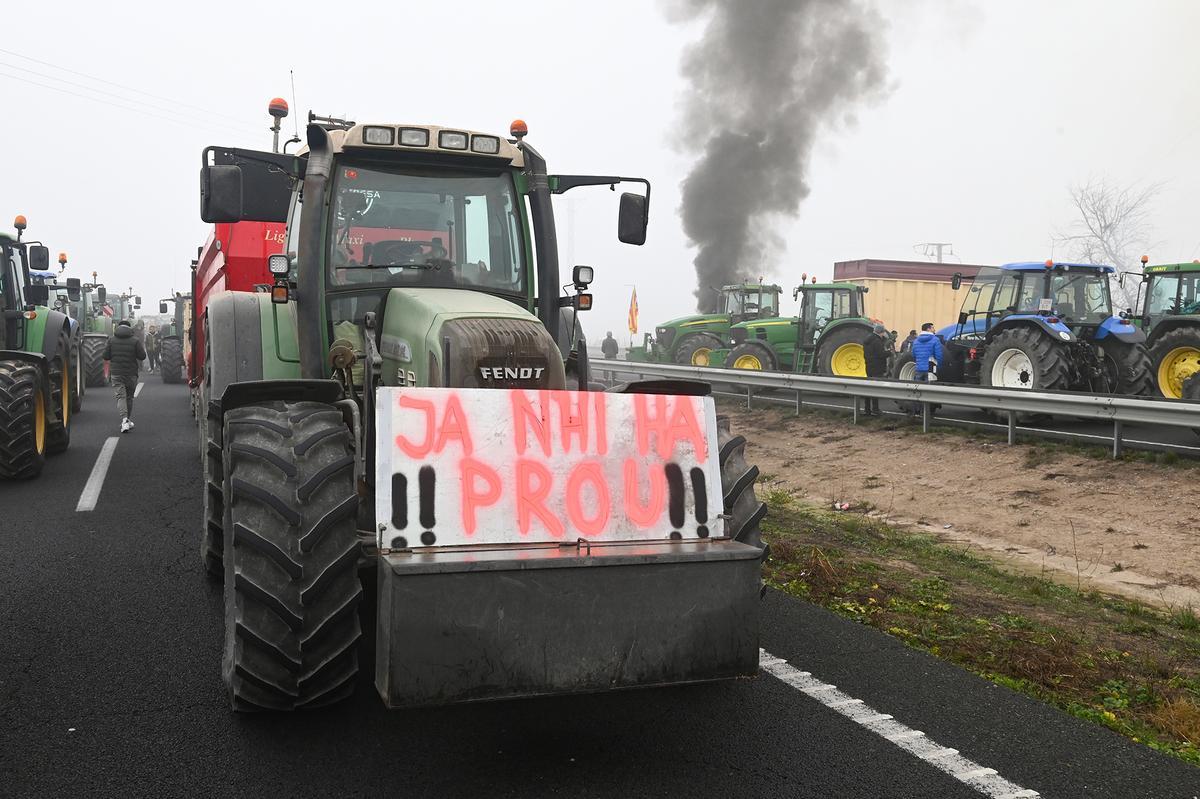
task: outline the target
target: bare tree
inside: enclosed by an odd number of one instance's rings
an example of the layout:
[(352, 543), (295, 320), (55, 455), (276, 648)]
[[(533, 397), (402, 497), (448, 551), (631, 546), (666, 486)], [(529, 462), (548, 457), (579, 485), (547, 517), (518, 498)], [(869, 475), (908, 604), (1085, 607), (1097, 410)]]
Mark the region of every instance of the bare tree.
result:
[[(1080, 262), (1111, 264), (1122, 272), (1140, 273), (1142, 265), (1138, 258), (1153, 245), (1151, 239), (1153, 228), (1149, 220), (1151, 204), (1162, 188), (1162, 183), (1117, 185), (1108, 178), (1093, 178), (1071, 187), (1070, 196), (1077, 216), (1067, 232), (1054, 236), (1055, 245), (1064, 246), (1072, 259)], [(1113, 279), (1112, 290), (1117, 307), (1131, 307), (1137, 294), (1136, 281), (1127, 281), (1123, 287), (1118, 279)]]

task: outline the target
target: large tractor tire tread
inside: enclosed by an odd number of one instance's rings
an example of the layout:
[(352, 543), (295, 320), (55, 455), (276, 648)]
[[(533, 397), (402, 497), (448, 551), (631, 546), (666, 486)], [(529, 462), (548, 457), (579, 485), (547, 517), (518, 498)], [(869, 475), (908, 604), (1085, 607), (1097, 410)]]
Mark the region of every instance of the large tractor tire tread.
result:
[(1010, 349), (1019, 349), (1025, 353), (1036, 370), (1031, 388), (1036, 391), (1068, 390), (1070, 386), (1069, 356), (1066, 347), (1052, 339), (1044, 333), (1030, 328), (1016, 328), (1000, 332), (987, 346), (980, 368), (980, 384), (986, 387), (992, 387), (992, 372), (995, 361), (1004, 352)]
[[(853, 377), (866, 377), (866, 362), (861, 343), (867, 333), (861, 325), (855, 324), (844, 324), (826, 334), (822, 335), (818, 341), (816, 356), (817, 374), (824, 376)], [(834, 357), (838, 350), (847, 345), (859, 345), (856, 362), (862, 367), (851, 372), (837, 372), (835, 368)]]
[(159, 366), (163, 384), (175, 384), (184, 382), (183, 375), (184, 362), (182, 341), (175, 338), (167, 338), (160, 343)]
[(1158, 394), (1170, 398), (1185, 398), (1187, 385), (1191, 378), (1185, 378), (1179, 389), (1169, 385), (1164, 386), (1160, 372), (1164, 359), (1177, 350), (1184, 349), (1200, 350), (1200, 326), (1185, 326), (1166, 332), (1153, 344), (1149, 351), (1151, 363), (1151, 375)]
[[(44, 465), (44, 427), (49, 409), (42, 386), (39, 369), (34, 365), (19, 361), (3, 360), (0, 364), (0, 479), (25, 479), (35, 477), (40, 474)], [(43, 448), (39, 451), (36, 408), (42, 402)]]
[(1116, 385), (1111, 388), (1117, 394), (1135, 396), (1149, 396), (1155, 393), (1154, 377), (1151, 357), (1146, 347), (1141, 343), (1128, 344), (1115, 343), (1104, 345), (1106, 354), (1113, 359), (1116, 369)]
[(710, 333), (694, 333), (684, 336), (679, 342), (675, 351), (675, 363), (683, 365), (695, 365), (708, 366), (707, 362), (698, 364), (694, 362), (697, 352), (705, 350), (711, 351), (721, 349), (724, 345), (719, 337)]
[(360, 546), (354, 525), (358, 501), (354, 483), (351, 435), (339, 410), (319, 403), (274, 401), (234, 409), (226, 414), (224, 427), (225, 565), (226, 632), (224, 676), (235, 710), (292, 710), (322, 707), (347, 698), (354, 689), (360, 628), (357, 608), (363, 592), (357, 575)]
[(719, 459), (722, 477), (722, 495), (724, 499), (724, 511), (729, 517), (726, 521), (728, 535), (738, 541), (762, 549), (760, 524), (767, 512), (767, 506), (757, 499), (755, 485), (759, 472), (758, 468), (747, 465), (744, 452), (746, 443), (745, 437), (732, 435), (728, 417), (721, 416), (717, 418)]
[(223, 527), (224, 519), (222, 430), (219, 420), (208, 419), (201, 427), (201, 435), (207, 439), (204, 443), (205, 453), (203, 461), (205, 490), (203, 505), (203, 521), (201, 551), (202, 561), (206, 574), (220, 583), (224, 577), (223, 555), (224, 551), (224, 538)]
[(56, 356), (50, 366), (50, 387), (47, 410), (46, 453), (50, 455), (60, 454), (69, 448), (71, 431), (72, 397), (73, 378), (69, 361), (69, 344), (64, 339)]
[[(779, 371), (774, 351), (765, 343), (754, 341), (746, 341), (734, 347), (727, 357), (724, 366), (730, 368), (748, 370), (760, 370), (751, 364), (757, 363), (762, 371)], [(740, 361), (743, 365), (739, 366)]]
[(94, 337), (84, 337), (81, 351), (86, 387), (98, 387), (105, 386), (108, 382), (104, 367), (103, 354), (107, 343), (105, 339)]

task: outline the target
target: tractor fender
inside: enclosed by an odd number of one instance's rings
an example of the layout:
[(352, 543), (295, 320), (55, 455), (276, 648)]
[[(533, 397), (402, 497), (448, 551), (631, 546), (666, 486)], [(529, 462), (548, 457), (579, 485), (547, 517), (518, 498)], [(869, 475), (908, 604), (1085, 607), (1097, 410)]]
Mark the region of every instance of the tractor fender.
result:
[(222, 292), (211, 299), (206, 309), (206, 318), (208, 327), (210, 359), (206, 365), (211, 383), (207, 393), (210, 398), (220, 398), (229, 384), (266, 380), (293, 380), (300, 377), (294, 304), (272, 304), (269, 294), (260, 292)]
[(45, 357), (47, 361), (52, 360), (57, 352), (58, 342), (58, 334), (65, 331), (72, 340), (69, 317), (59, 311), (48, 309), (38, 308), (36, 317), (28, 322), (25, 328), (25, 344), (27, 351), (40, 354)]
[(986, 341), (990, 342), (1000, 333), (1014, 328), (1030, 326), (1037, 328), (1054, 340), (1064, 343), (1071, 343), (1079, 341), (1074, 333), (1062, 322), (1050, 322), (1047, 317), (1035, 314), (1013, 314), (1000, 319), (988, 332)]
[(50, 359), (41, 353), (16, 350), (0, 350), (0, 360), (7, 360), (18, 361), (28, 363), (37, 367), (41, 373), (44, 380), (49, 380), (49, 367)]
[(219, 401), (211, 401), (209, 414), (211, 419), (215, 413), (218, 418), (232, 409), (273, 400), (305, 402), (317, 402), (331, 405), (343, 399), (344, 392), (340, 383), (331, 379), (269, 379), (234, 383), (225, 386)]
[(1132, 344), (1145, 342), (1147, 337), (1144, 332), (1127, 320), (1123, 320), (1116, 317), (1108, 317), (1099, 327), (1095, 335), (1095, 341), (1101, 341), (1111, 336), (1124, 343)]

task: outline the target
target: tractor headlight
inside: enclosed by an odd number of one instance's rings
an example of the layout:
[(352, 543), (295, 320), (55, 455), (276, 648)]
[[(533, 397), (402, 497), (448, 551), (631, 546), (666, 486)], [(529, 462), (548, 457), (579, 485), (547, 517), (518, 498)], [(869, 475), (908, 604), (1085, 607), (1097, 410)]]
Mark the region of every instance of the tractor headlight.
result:
[(363, 139), (366, 144), (384, 146), (392, 146), (395, 140), (395, 129), (388, 127), (379, 127), (369, 126), (364, 128), (363, 135)]
[(429, 131), (417, 128), (402, 128), (400, 131), (400, 144), (405, 146), (424, 147), (428, 146), (429, 142)]
[(498, 137), (477, 135), (472, 137), (471, 148), (473, 152), (484, 154), (498, 154), (499, 150), (499, 141)]
[(455, 150), (467, 150), (468, 142), (468, 138), (467, 133), (451, 131), (441, 131), (439, 135), (438, 143), (440, 148)]

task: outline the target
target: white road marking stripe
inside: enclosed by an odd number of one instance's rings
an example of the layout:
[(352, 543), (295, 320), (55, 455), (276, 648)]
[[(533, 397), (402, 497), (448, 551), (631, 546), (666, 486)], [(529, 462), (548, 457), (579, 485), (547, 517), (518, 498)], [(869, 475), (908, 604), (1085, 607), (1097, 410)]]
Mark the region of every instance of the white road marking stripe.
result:
[(802, 692), (838, 713), (858, 723), (916, 757), (992, 799), (1033, 799), (1041, 795), (1036, 791), (1023, 788), (1003, 778), (993, 769), (987, 768), (964, 757), (954, 749), (942, 746), (919, 731), (910, 728), (886, 714), (880, 714), (862, 702), (858, 702), (832, 685), (820, 681), (808, 672), (800, 671), (783, 660), (760, 650), (760, 668), (790, 686)]
[(136, 385), (134, 393), (134, 397), (137, 398), (145, 384), (140, 382)]
[(118, 437), (114, 436), (108, 438), (104, 443), (77, 503), (76, 512), (94, 511), (108, 470), (119, 439)]

